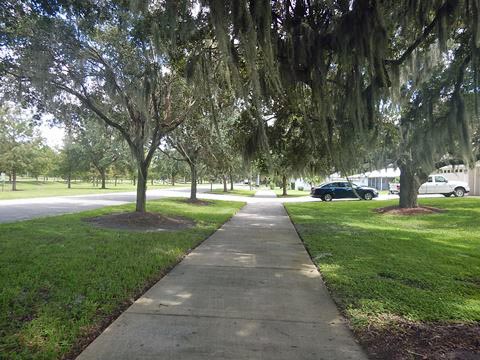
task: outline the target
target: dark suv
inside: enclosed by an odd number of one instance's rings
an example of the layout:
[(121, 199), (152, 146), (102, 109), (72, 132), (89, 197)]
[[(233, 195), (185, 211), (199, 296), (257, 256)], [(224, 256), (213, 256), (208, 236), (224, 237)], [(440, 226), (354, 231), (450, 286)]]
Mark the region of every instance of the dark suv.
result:
[(378, 192), (376, 189), (368, 187), (360, 186), (352, 183), (352, 187), (349, 182), (343, 181), (337, 181), (333, 182), (325, 183), (317, 187), (312, 188), (311, 193), (312, 197), (320, 198), (324, 201), (330, 201), (334, 199), (345, 198), (358, 198), (355, 191), (361, 199), (367, 200), (371, 200), (376, 197), (378, 197)]

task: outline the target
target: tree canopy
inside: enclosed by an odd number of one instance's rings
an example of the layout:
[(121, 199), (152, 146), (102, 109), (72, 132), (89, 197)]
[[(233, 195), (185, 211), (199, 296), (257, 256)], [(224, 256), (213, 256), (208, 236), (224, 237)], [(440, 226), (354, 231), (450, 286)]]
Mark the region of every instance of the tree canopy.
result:
[(5, 74), (18, 80), (17, 92), (23, 98), (55, 112), (60, 108), (79, 106), (119, 132), (127, 143), (136, 162), (138, 171), (137, 211), (145, 211), (145, 191), (149, 165), (164, 136), (184, 121), (191, 107), (195, 102), (192, 92), (177, 68), (181, 68), (181, 39), (173, 35), (180, 24), (189, 29), (187, 3), (176, 6), (174, 17), (170, 6), (137, 7), (132, 4), (121, 2), (41, 2), (31, 1), (11, 6), (11, 15), (17, 15), (17, 20), (8, 26), (4, 44), (5, 50), (2, 61)]
[[(382, 134), (390, 131), (392, 123), (399, 126), (403, 143), (422, 144), (415, 156), (407, 145), (394, 161), (404, 168), (408, 162), (411, 174), (429, 173), (438, 159), (454, 150), (456, 156), (468, 163), (473, 159), (470, 130), (473, 122), (479, 122), (478, 100), (473, 108), (467, 109), (464, 104), (464, 95), (472, 93), (476, 99), (480, 90), (478, 80), (480, 45), (480, 5), (478, 1), (447, 0), (431, 1), (377, 1), (373, 0), (333, 1), (226, 1), (210, 0), (211, 17), (219, 44), (223, 51), (232, 74), (242, 73), (249, 80), (238, 79), (241, 84), (249, 84), (246, 97), (256, 111), (257, 123), (262, 124), (261, 109), (302, 92), (304, 96), (305, 120), (309, 122), (319, 148), (328, 152), (335, 168), (344, 173), (360, 167), (366, 157), (358, 156), (359, 149), (374, 151), (383, 143)], [(406, 202), (406, 206), (416, 206), (416, 199)], [(472, 86), (466, 86), (467, 73), (471, 80)], [(415, 161), (404, 161), (413, 156)], [(396, 113), (394, 118), (385, 115)]]
[[(473, 161), (472, 132), (479, 129), (480, 5), (478, 0), (377, 0), (289, 1), (267, 0), (137, 1), (117, 0), (104, 2), (63, 0), (47, 1), (34, 0), (22, 1), (9, 0), (0, 12), (1, 76), (17, 80), (2, 82), (3, 92), (18, 97), (41, 110), (67, 112), (74, 107), (80, 107), (118, 131), (128, 144), (137, 165), (138, 174), (137, 211), (145, 211), (145, 193), (148, 170), (154, 154), (167, 134), (182, 124), (196, 105), (209, 112), (214, 123), (224, 121), (220, 109), (234, 94), (236, 111), (242, 115), (233, 129), (243, 129), (239, 143), (247, 160), (260, 154), (280, 154), (291, 148), (290, 159), (300, 158), (297, 152), (309, 153), (293, 165), (311, 169), (321, 167), (346, 173), (365, 167), (367, 163), (395, 162), (407, 176), (401, 187), (411, 194), (438, 161), (446, 156), (454, 156), (469, 164)], [(401, 202), (402, 206), (416, 206), (416, 197)], [(273, 113), (275, 125), (270, 130), (267, 119)], [(302, 139), (301, 146), (290, 147), (297, 137)], [(390, 145), (395, 151), (378, 151)]]
[(44, 147), (42, 139), (34, 127), (34, 124), (31, 117), (20, 109), (9, 106), (0, 109), (0, 171), (8, 174), (11, 178), (12, 190), (17, 190), (16, 185), (16, 179), (18, 174), (31, 172), (30, 173), (38, 174), (38, 168), (45, 164), (48, 160), (44, 151)]

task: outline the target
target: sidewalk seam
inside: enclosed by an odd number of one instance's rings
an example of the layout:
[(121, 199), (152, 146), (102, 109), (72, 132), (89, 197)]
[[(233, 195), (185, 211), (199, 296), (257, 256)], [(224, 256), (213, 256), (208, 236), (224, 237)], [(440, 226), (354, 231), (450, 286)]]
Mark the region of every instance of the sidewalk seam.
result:
[[(206, 318), (220, 319), (235, 320), (260, 321), (271, 322), (293, 323), (306, 324), (323, 324), (329, 321), (313, 321), (297, 320), (279, 319), (257, 318), (242, 317), (230, 316), (205, 315), (191, 314), (174, 314), (176, 313), (168, 314), (164, 314), (160, 313), (150, 312), (128, 311), (128, 310), (124, 313), (134, 315), (147, 315), (162, 316), (183, 317)], [(345, 323), (345, 319), (341, 319), (340, 322)], [(328, 323), (335, 323), (333, 320)]]

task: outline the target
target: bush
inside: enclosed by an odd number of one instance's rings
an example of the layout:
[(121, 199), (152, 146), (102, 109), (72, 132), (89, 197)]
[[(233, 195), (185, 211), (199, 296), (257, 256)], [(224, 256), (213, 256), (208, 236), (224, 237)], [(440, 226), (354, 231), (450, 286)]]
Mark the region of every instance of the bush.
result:
[(304, 187), (303, 186), (299, 186), (298, 189), (299, 191), (303, 191), (304, 189)]
[(274, 183), (270, 183), (269, 186), (271, 190), (274, 190), (275, 188), (275, 184)]

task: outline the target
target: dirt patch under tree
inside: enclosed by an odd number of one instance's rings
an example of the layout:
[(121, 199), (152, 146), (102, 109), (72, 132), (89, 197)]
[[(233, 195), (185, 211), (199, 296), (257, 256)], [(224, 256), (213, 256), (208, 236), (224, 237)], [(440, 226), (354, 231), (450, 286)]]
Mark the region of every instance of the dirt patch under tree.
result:
[(167, 216), (157, 213), (148, 212), (144, 213), (134, 212), (126, 212), (124, 213), (118, 213), (83, 219), (83, 221), (90, 223), (95, 226), (99, 227), (119, 230), (138, 231), (146, 232), (169, 231), (181, 230), (193, 227), (195, 226), (195, 221), (181, 217)]
[(207, 206), (212, 205), (212, 202), (210, 201), (202, 200), (198, 199), (194, 200), (188, 199), (184, 199), (186, 200), (182, 200), (186, 203), (201, 206)]
[(371, 359), (382, 360), (429, 359), (464, 360), (480, 360), (480, 324), (453, 324), (419, 323), (398, 319), (382, 326), (373, 324), (363, 331), (357, 331), (356, 335), (367, 350)]
[(374, 211), (381, 214), (402, 215), (418, 215), (427, 214), (442, 213), (446, 210), (433, 207), (425, 206), (419, 206), (415, 208), (401, 208), (395, 205), (394, 206), (390, 206), (374, 209)]

